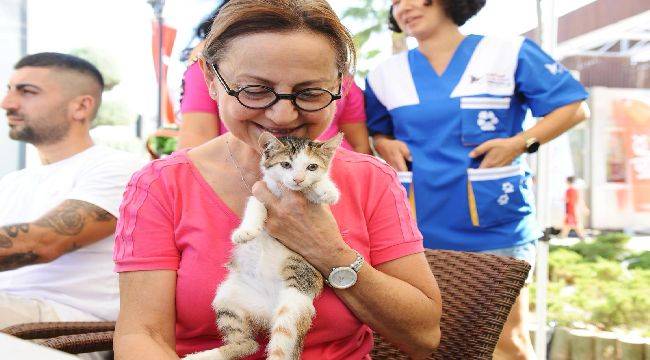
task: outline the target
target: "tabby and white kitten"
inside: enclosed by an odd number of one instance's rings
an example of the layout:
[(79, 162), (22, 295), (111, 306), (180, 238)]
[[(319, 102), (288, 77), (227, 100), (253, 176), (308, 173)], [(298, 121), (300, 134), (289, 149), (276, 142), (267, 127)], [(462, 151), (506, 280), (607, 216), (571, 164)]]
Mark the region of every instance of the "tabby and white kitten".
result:
[[(234, 245), (232, 257), (228, 265), (229, 273), (218, 289), (212, 304), (217, 316), (217, 325), (223, 337), (224, 345), (219, 348), (189, 355), (186, 359), (198, 360), (217, 359), (238, 359), (255, 353), (260, 348), (254, 337), (260, 329), (270, 331), (267, 353), (267, 359), (299, 359), (302, 351), (303, 341), (315, 314), (313, 300), (322, 291), (324, 277), (300, 255), (288, 249), (264, 230), (264, 224), (267, 214), (265, 206), (252, 195), (248, 200), (241, 225), (231, 234)], [(265, 131), (260, 138), (260, 143), (265, 144), (261, 162), (263, 178), (269, 189), (277, 196), (282, 196), (278, 184), (282, 184), (288, 189), (302, 192), (313, 203), (335, 204), (339, 198), (339, 191), (329, 176), (329, 168), (336, 149), (341, 144), (342, 133), (325, 142), (317, 142), (302, 138), (292, 137), (277, 138)]]

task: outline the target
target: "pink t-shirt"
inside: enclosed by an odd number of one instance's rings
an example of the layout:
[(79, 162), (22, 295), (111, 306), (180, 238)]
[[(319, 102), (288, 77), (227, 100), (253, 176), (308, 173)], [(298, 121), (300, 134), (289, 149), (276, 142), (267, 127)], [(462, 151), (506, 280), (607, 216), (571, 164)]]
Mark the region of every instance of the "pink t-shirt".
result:
[[(211, 304), (218, 284), (223, 281), (227, 273), (225, 266), (233, 247), (230, 238), (232, 231), (240, 224), (240, 220), (215, 193), (186, 155), (187, 150), (182, 150), (166, 158), (152, 162), (133, 176), (125, 192), (115, 236), (114, 258), (117, 272), (167, 269), (177, 271), (176, 298), (176, 351), (181, 356), (193, 352), (218, 347), (221, 343)], [(341, 190), (341, 200), (331, 208), (345, 242), (360, 253), (373, 266), (411, 254), (423, 251), (422, 237), (410, 213), (403, 186), (399, 183), (394, 170), (374, 157), (339, 149), (333, 162), (332, 177)], [(315, 300), (316, 316), (304, 344), (303, 359), (315, 360), (340, 359), (367, 359), (374, 340), (370, 328), (360, 322), (330, 288), (326, 287)], [(267, 340), (260, 337), (261, 350), (249, 359), (263, 359)]]
[[(343, 81), (342, 90), (343, 97), (339, 100), (335, 102), (337, 109), (333, 120), (329, 128), (318, 137), (319, 140), (325, 140), (329, 139), (338, 133), (341, 124), (352, 123), (365, 123), (366, 119), (363, 92), (350, 77), (345, 77)], [(216, 102), (211, 98), (200, 67), (198, 62), (194, 62), (189, 66), (184, 75), (183, 82), (183, 95), (181, 99), (181, 113), (200, 112), (204, 112), (218, 114), (218, 107)], [(226, 133), (227, 129), (222, 121), (220, 121), (219, 131), (219, 135)], [(343, 146), (347, 149), (353, 149), (344, 139)]]

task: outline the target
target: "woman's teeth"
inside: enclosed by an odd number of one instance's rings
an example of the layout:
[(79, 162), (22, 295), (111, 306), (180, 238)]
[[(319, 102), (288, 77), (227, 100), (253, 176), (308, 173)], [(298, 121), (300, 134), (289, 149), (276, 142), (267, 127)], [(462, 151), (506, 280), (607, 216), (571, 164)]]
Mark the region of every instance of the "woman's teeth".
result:
[(262, 127), (264, 130), (269, 132), (275, 135), (283, 136), (285, 135), (289, 135), (297, 129), (298, 128), (286, 129), (271, 129), (263, 127)]

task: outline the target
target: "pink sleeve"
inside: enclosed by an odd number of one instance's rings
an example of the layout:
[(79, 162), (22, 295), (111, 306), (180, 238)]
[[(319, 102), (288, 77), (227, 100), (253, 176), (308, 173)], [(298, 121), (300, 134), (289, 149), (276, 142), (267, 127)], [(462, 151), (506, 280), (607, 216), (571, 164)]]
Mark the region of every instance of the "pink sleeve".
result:
[(423, 238), (411, 213), (404, 186), (399, 181), (395, 171), (387, 165), (374, 158), (367, 156), (376, 162), (376, 172), (368, 178), (373, 179), (365, 185), (370, 189), (365, 210), (366, 215), (372, 265), (376, 265), (405, 256), (424, 251)]
[(337, 119), (338, 124), (351, 123), (363, 123), (366, 121), (366, 117), (364, 105), (364, 98), (362, 90), (358, 87), (352, 78), (350, 76), (344, 80), (344, 86), (347, 86), (346, 92), (344, 92), (345, 102), (340, 114)]
[(186, 71), (183, 78), (183, 85), (181, 103), (181, 113), (198, 112), (205, 112), (217, 114), (217, 103), (209, 96), (209, 92), (203, 76), (203, 74), (198, 61), (191, 64)]
[(165, 201), (164, 189), (159, 182), (161, 170), (155, 161), (133, 175), (125, 191), (123, 201), (120, 207), (120, 216), (116, 226), (114, 253), (115, 271), (120, 272), (144, 270), (178, 270), (180, 255), (175, 244), (173, 224), (170, 204)]

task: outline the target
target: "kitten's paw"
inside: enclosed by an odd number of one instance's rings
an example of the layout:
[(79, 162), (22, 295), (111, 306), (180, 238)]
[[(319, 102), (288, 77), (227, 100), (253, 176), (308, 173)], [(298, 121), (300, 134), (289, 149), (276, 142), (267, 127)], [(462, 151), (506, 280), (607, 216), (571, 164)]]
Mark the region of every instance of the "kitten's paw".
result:
[(339, 201), (340, 194), (338, 190), (334, 188), (335, 189), (315, 190), (314, 193), (314, 202), (319, 203), (330, 204), (334, 204)]
[(242, 244), (247, 242), (257, 237), (260, 233), (261, 229), (247, 228), (242, 228), (240, 227), (233, 232), (231, 239), (233, 243), (238, 244)]

